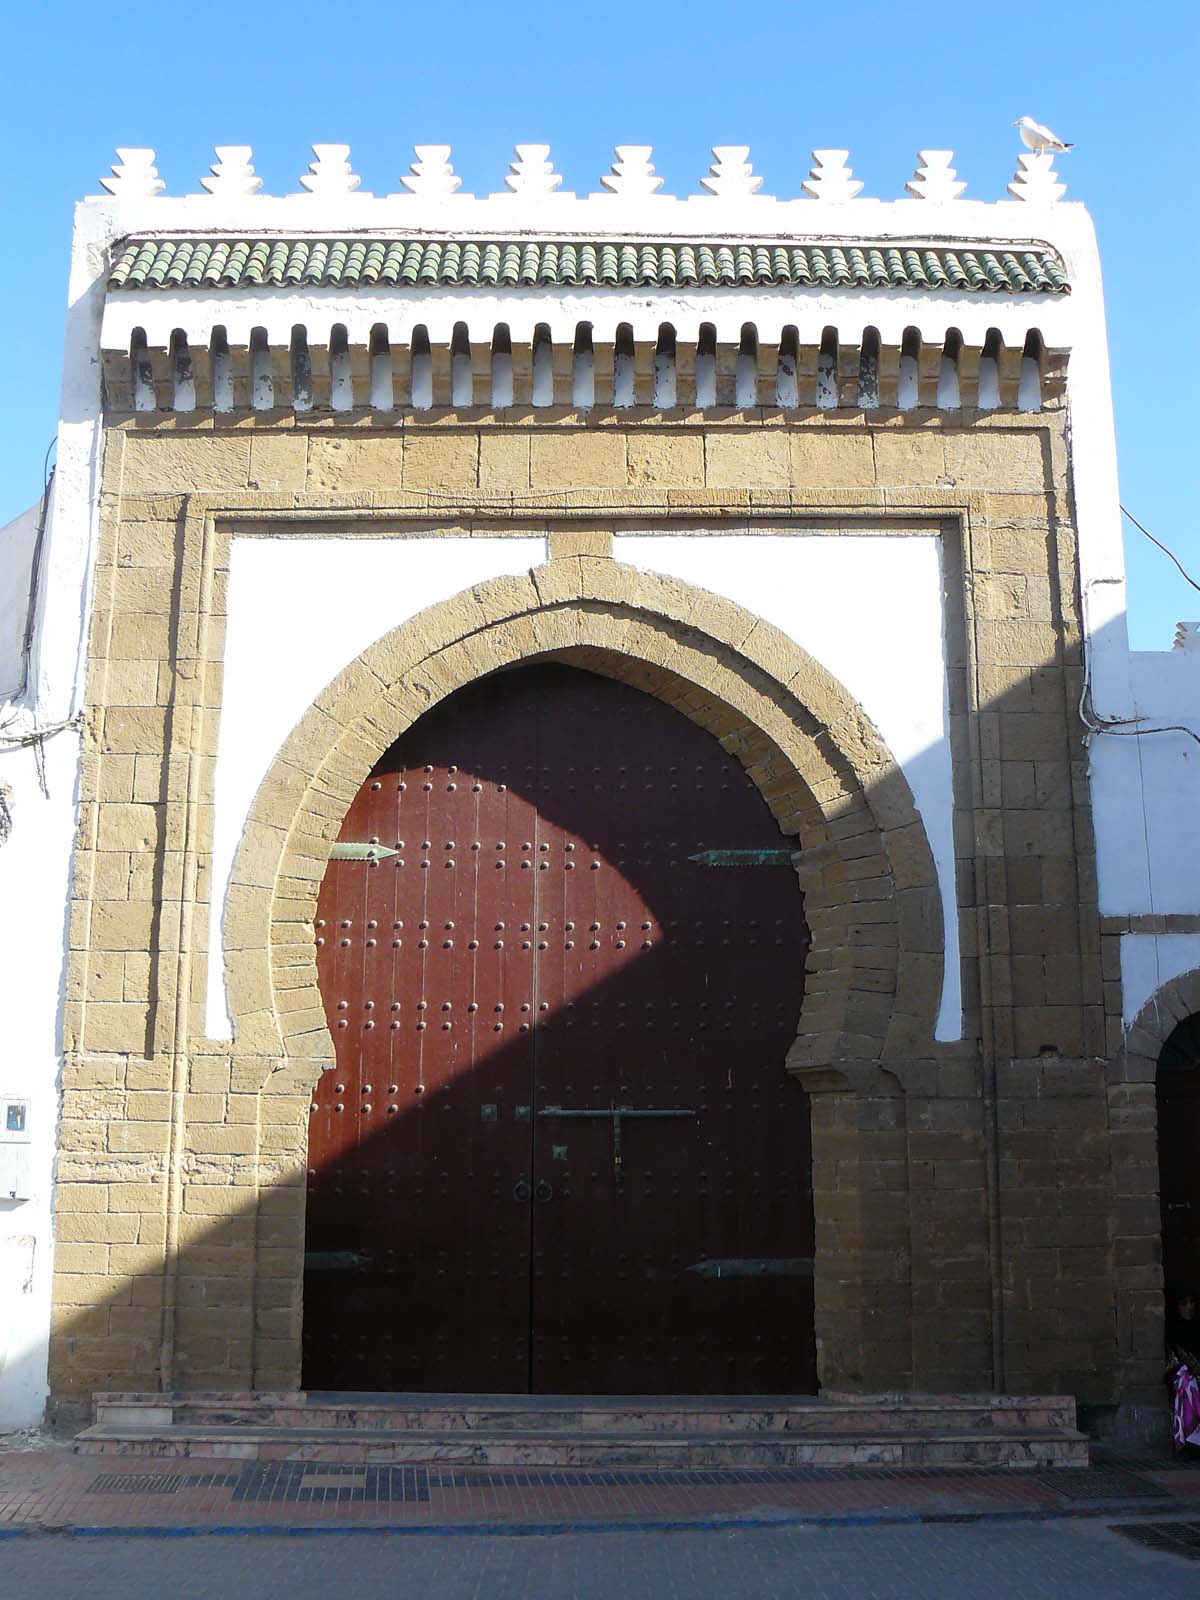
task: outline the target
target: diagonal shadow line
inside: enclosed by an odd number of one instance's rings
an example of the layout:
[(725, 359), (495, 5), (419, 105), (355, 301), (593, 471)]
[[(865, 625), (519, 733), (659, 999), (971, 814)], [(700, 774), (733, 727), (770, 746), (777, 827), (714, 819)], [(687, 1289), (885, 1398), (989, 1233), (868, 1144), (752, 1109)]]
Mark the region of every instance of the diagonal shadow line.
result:
[[(699, 753), (703, 848), (787, 845), (758, 790), (709, 734), (641, 692), (566, 666), (538, 664), (479, 681), (428, 713), (379, 762), (345, 817), (343, 840), (363, 833), (406, 852), (375, 862), (331, 862), (318, 913), (327, 935), (345, 920), (347, 936), (321, 948), (319, 966), (339, 1066), (318, 1085), (309, 1180), (305, 1382), (322, 1389), (431, 1387), (502, 1392), (513, 1388), (756, 1391), (813, 1387), (811, 1278), (735, 1283), (686, 1275), (706, 1258), (812, 1259), (812, 1216), (806, 1099), (782, 1068), (798, 1022), (807, 934), (795, 876), (705, 870), (687, 861), (683, 795), (663, 837), (662, 794), (641, 783), (630, 751), (683, 735), (677, 773)], [(537, 889), (557, 876), (559, 885), (619, 882), (631, 925), (644, 910), (656, 941), (628, 939), (618, 968), (541, 1001), (537, 963), (551, 968), (563, 930), (544, 902), (571, 898)], [(515, 981), (532, 1021), (469, 1024), (469, 1057), (459, 1058), (460, 1021), (417, 1010), (433, 989), (482, 995), (490, 981), (514, 1003), (503, 972), (468, 978), (460, 952), (467, 931), (483, 946), (499, 909), (506, 939), (522, 915), (530, 953)], [(437, 870), (439, 835), (462, 830), (465, 793), (503, 791), (502, 829), (527, 833), (521, 871), (495, 877), (455, 844), (456, 857), (475, 864), (469, 929), (462, 926), (462, 892)], [(644, 722), (600, 783), (551, 786), (548, 751), (577, 758), (559, 765), (584, 777), (596, 737), (579, 719), (602, 708), (610, 729)], [(381, 1029), (370, 1010), (411, 983), (414, 891), (419, 885), (428, 965), (437, 967), (437, 933), (454, 929), (447, 969), (388, 1008), (412, 1013)], [(405, 909), (404, 948), (386, 972), (367, 952), (364, 921), (384, 934), (388, 910)], [(698, 1118), (625, 1119), (546, 1116), (549, 1103), (594, 1111), (636, 1102), (643, 1111), (695, 1106)], [(687, 942), (691, 919), (655, 915), (660, 909), (722, 911), (723, 938)], [(665, 1143), (672, 1171), (646, 1172), (646, 1152)], [(560, 872), (536, 859), (545, 833), (559, 845)], [(462, 1318), (462, 1296), (485, 1296), (489, 1315)], [(588, 858), (618, 871), (567, 879)], [(476, 731), (471, 761), (461, 763), (464, 724)], [(412, 859), (414, 822), (425, 834), (422, 866)], [(775, 939), (751, 939), (747, 928), (774, 923)], [(764, 1020), (755, 999), (783, 987)], [(538, 1347), (555, 1340), (563, 1356), (557, 1363)], [(643, 1355), (630, 1349), (640, 1319)], [(683, 941), (659, 937), (682, 924)]]

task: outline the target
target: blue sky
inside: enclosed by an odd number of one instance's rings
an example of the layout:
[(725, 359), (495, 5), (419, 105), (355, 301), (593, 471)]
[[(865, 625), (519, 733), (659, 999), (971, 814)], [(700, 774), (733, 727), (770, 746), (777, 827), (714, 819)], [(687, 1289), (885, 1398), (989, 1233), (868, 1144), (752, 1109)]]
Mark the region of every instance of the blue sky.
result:
[[(169, 192), (196, 192), (215, 143), (250, 143), (267, 191), (295, 191), (313, 141), (348, 141), (365, 190), (393, 192), (417, 142), (448, 142), (467, 191), (499, 190), (514, 142), (548, 141), (566, 189), (595, 190), (616, 143), (651, 143), (668, 192), (695, 193), (713, 143), (747, 143), (767, 193), (798, 194), (812, 147), (846, 147), (869, 196), (899, 196), (922, 147), (951, 147), (971, 197), (1001, 199), (1018, 151), (1012, 118), (1029, 112), (1079, 145), (1060, 165), (1072, 198), (1085, 200), (1096, 219), (1104, 262), (1124, 503), (1200, 577), (1195, 390), (1200, 352), (1194, 303), (1197, 250), (1197, 7), (1184, 0), (1137, 6), (1106, 0), (1063, 0), (1045, 7), (855, 5), (658, 3), (405, 4), (255, 3), (108, 7), (46, 1), (6, 15), (7, 74), (0, 124), (5, 125), (3, 291), (6, 422), (0, 433), (0, 525), (36, 498), (46, 446), (55, 428), (71, 209), (75, 197), (96, 191), (116, 145), (152, 145)], [(1134, 647), (1167, 648), (1176, 619), (1200, 616), (1200, 597), (1138, 532), (1127, 531)], [(1149, 130), (1139, 138), (1130, 126), (1130, 109)]]

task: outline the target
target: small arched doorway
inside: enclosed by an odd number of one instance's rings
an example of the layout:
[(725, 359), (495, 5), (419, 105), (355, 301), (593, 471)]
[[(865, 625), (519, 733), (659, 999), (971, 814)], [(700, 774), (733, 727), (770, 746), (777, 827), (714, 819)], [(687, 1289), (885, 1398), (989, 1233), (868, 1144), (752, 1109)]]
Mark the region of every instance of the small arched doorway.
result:
[(1200, 1014), (1192, 1014), (1176, 1025), (1160, 1051), (1156, 1084), (1159, 1178), (1162, 1231), (1163, 1272), (1168, 1295), (1177, 1284), (1195, 1285), (1200, 1276)]
[(800, 1393), (815, 1389), (812, 1283), (813, 1230), (807, 1098), (783, 1068), (799, 1019), (808, 936), (791, 850), (758, 789), (712, 735), (638, 689), (572, 667), (542, 662), (495, 674), (459, 690), (419, 720), (377, 764), (348, 810), (318, 901), (318, 974), (338, 1064), (319, 1081), (310, 1113), (303, 1376), (307, 1388), (562, 1393)]

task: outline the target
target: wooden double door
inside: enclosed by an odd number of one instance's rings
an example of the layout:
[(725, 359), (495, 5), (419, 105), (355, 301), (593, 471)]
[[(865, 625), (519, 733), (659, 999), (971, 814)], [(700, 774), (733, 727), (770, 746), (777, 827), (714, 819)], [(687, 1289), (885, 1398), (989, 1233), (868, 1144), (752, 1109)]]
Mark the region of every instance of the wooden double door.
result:
[(312, 1389), (548, 1393), (759, 1393), (815, 1390), (809, 1120), (806, 1096), (783, 1066), (798, 1025), (808, 936), (790, 847), (748, 776), (711, 735), (660, 702), (623, 684), (566, 666), (538, 663), (479, 680), (424, 716), (381, 760), (350, 807), (318, 898), (318, 971), (338, 1064), (320, 1078), (310, 1115), (304, 1322), (304, 1384)]

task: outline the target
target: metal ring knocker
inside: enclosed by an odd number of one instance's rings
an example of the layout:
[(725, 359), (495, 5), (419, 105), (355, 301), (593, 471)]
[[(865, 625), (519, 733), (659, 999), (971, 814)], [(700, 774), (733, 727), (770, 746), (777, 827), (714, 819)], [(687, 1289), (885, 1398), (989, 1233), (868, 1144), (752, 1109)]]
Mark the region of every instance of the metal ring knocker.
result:
[(539, 1180), (534, 1191), (534, 1197), (538, 1204), (546, 1204), (552, 1200), (554, 1192), (550, 1183), (543, 1178)]
[(513, 1198), (516, 1203), (525, 1204), (530, 1202), (532, 1191), (528, 1179), (523, 1178), (515, 1184), (513, 1191)]

